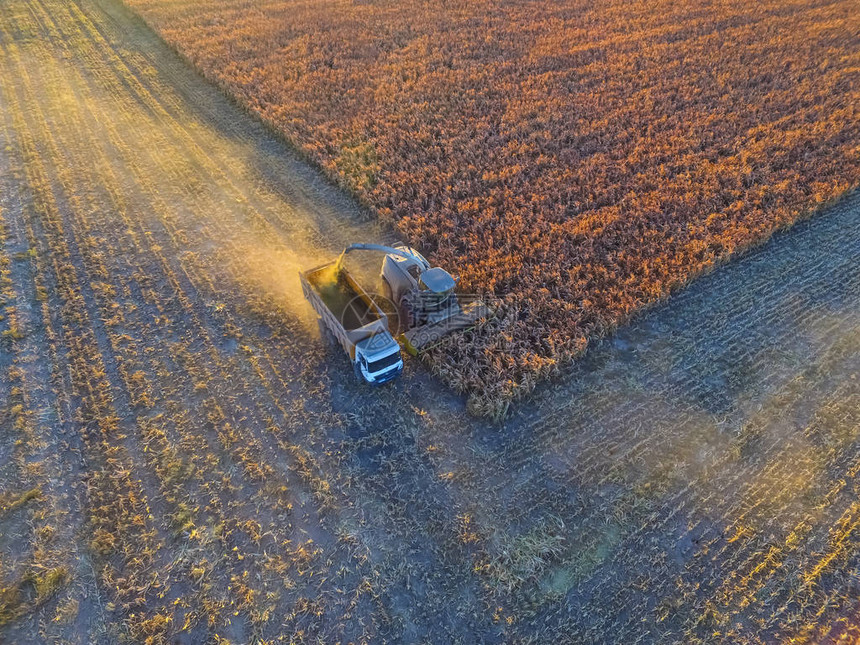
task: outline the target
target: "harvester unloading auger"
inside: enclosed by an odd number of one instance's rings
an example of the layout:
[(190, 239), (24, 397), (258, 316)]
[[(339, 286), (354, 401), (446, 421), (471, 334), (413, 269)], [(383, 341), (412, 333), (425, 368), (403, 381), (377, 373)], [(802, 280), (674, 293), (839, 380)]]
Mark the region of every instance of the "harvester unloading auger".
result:
[[(489, 309), (482, 300), (463, 302), (455, 292), (456, 280), (442, 268), (434, 267), (415, 249), (402, 245), (394, 247), (375, 244), (354, 244), (347, 247), (335, 262), (328, 263), (300, 274), (304, 294), (318, 314), (322, 325), (333, 334), (348, 353), (358, 375), (370, 383), (381, 383), (396, 377), (402, 369), (398, 345), (391, 333), (397, 333), (397, 341), (411, 354), (416, 355), (440, 343), (447, 334), (473, 327), (488, 315)], [(381, 273), (386, 298), (395, 306), (400, 324), (392, 329), (387, 315), (376, 301), (359, 284), (344, 267), (345, 256), (356, 251), (376, 251), (384, 254)]]

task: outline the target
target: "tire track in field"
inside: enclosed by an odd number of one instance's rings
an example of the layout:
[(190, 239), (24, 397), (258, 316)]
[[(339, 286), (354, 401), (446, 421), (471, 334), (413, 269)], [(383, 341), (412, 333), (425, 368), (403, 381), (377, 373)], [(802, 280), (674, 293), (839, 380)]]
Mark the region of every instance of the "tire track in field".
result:
[[(26, 338), (14, 342), (15, 360), (22, 375), (23, 389), (34, 415), (32, 421), (39, 434), (31, 449), (40, 451), (29, 458), (45, 475), (41, 488), (45, 497), (52, 501), (52, 517), (48, 529), (52, 531), (49, 552), (58, 545), (68, 554), (63, 558), (76, 579), (72, 582), (80, 592), (60, 593), (63, 600), (74, 598), (81, 610), (78, 628), (81, 633), (102, 633), (104, 629), (103, 599), (97, 584), (88, 555), (78, 547), (77, 541), (84, 532), (84, 512), (83, 479), (88, 467), (86, 453), (72, 423), (67, 374), (69, 363), (63, 348), (56, 346), (56, 324), (51, 311), (59, 308), (42, 258), (39, 253), (39, 244), (30, 222), (25, 221), (24, 211), (35, 208), (32, 195), (13, 183), (24, 177), (24, 172), (10, 153), (6, 160), (15, 162), (14, 166), (0, 166), (0, 213), (6, 212), (10, 217), (10, 241), (29, 261), (20, 262), (14, 280), (17, 292), (16, 310)], [(17, 148), (8, 111), (0, 125), (0, 141), (9, 153)], [(56, 631), (49, 627), (47, 634)]]
[[(102, 178), (106, 186), (113, 182), (122, 181), (122, 186), (111, 190), (115, 193), (126, 196), (125, 201), (139, 209), (141, 205), (146, 204), (145, 210), (155, 212), (159, 210), (164, 217), (166, 209), (165, 201), (148, 185), (147, 176), (159, 175), (151, 169), (140, 169), (137, 162), (125, 150), (116, 148), (110, 156), (123, 167), (133, 172), (123, 174), (121, 181), (106, 163), (106, 159), (95, 154), (102, 146), (103, 141), (121, 141), (121, 135), (108, 124), (108, 128), (101, 136), (95, 135), (88, 145), (69, 140), (64, 147), (70, 150), (90, 150), (92, 155), (89, 161), (102, 168)], [(174, 284), (172, 293), (185, 294), (180, 297), (192, 307), (190, 320), (195, 337), (200, 339), (208, 346), (208, 350), (196, 355), (200, 358), (194, 362), (211, 375), (220, 374), (221, 381), (226, 378), (225, 365), (219, 360), (217, 365), (211, 363), (209, 356), (217, 356), (217, 349), (212, 339), (220, 334), (207, 321), (208, 313), (201, 305), (201, 299), (195, 287), (186, 277), (186, 270), (178, 259), (182, 252), (178, 245), (174, 245), (173, 259), (166, 259), (162, 253), (154, 251), (152, 245), (148, 245), (146, 255), (161, 257), (166, 264), (173, 265), (175, 270), (168, 269), (167, 273), (177, 276), (183, 284)], [(218, 385), (211, 377), (208, 386), (216, 395), (218, 400), (229, 400), (224, 385)], [(99, 125), (83, 115), (78, 115), (81, 125), (88, 122), (88, 130), (99, 131)], [(105, 205), (117, 209), (117, 214), (123, 214), (128, 210), (126, 204)], [(95, 68), (108, 66), (109, 61), (94, 60), (89, 64)], [(166, 244), (172, 241), (166, 232), (157, 234), (158, 239)], [(74, 132), (74, 121), (66, 124), (65, 132)], [(110, 222), (99, 225), (99, 230), (106, 231), (110, 229)], [(100, 105), (92, 103), (89, 112), (96, 113)], [(58, 82), (58, 78), (46, 78), (46, 85)], [(309, 525), (319, 524), (318, 518), (310, 518)], [(154, 267), (148, 267), (147, 274), (159, 270)], [(136, 225), (127, 221), (125, 225), (131, 229)], [(93, 51), (97, 55), (98, 42), (96, 40)], [(162, 204), (156, 208), (154, 200), (158, 200)], [(273, 408), (279, 408), (276, 401), (272, 401)], [(145, 186), (145, 195), (138, 189)], [(266, 435), (262, 433), (262, 441), (267, 441)], [(259, 399), (252, 404), (261, 405)], [(284, 409), (280, 409), (280, 414), (285, 415)], [(129, 180), (128, 175), (132, 175), (134, 181)], [(128, 128), (133, 128), (134, 124), (130, 123)], [(68, 164), (74, 167), (82, 164)], [(275, 446), (268, 445), (269, 451)], [(86, 180), (85, 174), (80, 180)], [(134, 249), (127, 249), (128, 254)], [(146, 236), (139, 235), (140, 240)]]
[[(158, 547), (153, 538), (159, 530), (143, 518), (153, 518), (145, 496), (141, 496), (140, 481), (129, 477), (129, 454), (124, 451), (122, 430), (123, 422), (115, 412), (123, 410), (123, 391), (118, 386), (115, 373), (110, 375), (112, 360), (89, 286), (89, 280), (81, 276), (87, 267), (74, 232), (73, 218), (81, 207), (80, 196), (68, 192), (73, 184), (59, 159), (56, 146), (39, 140), (37, 135), (48, 127), (44, 112), (33, 108), (32, 85), (25, 66), (20, 66), (19, 49), (13, 43), (5, 47), (6, 77), (19, 79), (19, 86), (4, 96), (4, 103), (9, 109), (17, 135), (21, 138), (19, 149), (34, 202), (28, 222), (32, 235), (31, 244), (43, 253), (48, 270), (55, 277), (45, 284), (55, 287), (47, 296), (58, 312), (57, 324), (63, 333), (42, 350), (54, 355), (54, 343), (64, 345), (71, 379), (65, 386), (72, 399), (72, 440), (79, 436), (87, 448), (80, 453), (85, 464), (93, 467), (86, 475), (90, 516), (96, 536), (112, 523), (126, 522), (134, 536), (134, 548), (129, 541), (130, 534), (116, 536), (125, 549), (142, 548), (143, 552), (129, 563), (117, 565), (116, 556), (104, 562), (103, 575), (108, 578), (120, 571), (127, 588), (117, 593), (116, 600), (140, 606), (145, 595), (160, 586), (156, 578), (148, 577), (146, 559), (157, 556)], [(94, 533), (82, 531), (80, 538), (87, 546)], [(91, 637), (102, 639), (101, 630), (97, 625)], [(139, 514), (131, 519), (120, 516), (128, 511)], [(22, 100), (30, 107), (22, 109)], [(5, 17), (4, 23), (15, 18)]]

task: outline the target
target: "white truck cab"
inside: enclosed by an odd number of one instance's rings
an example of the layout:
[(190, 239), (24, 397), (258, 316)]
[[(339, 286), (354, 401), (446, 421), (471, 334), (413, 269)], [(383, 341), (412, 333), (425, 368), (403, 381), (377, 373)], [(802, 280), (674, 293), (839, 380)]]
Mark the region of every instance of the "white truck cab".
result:
[(403, 362), (399, 345), (390, 334), (379, 334), (356, 344), (355, 359), (356, 368), (362, 378), (370, 384), (382, 384), (395, 378), (402, 372)]

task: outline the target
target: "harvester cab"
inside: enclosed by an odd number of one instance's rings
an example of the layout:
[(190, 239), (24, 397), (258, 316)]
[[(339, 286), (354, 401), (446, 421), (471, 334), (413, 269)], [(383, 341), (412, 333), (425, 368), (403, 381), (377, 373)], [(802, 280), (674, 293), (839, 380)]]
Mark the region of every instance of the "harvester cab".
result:
[(457, 296), (454, 292), (456, 281), (447, 271), (438, 267), (432, 268), (424, 257), (412, 248), (403, 246), (393, 247), (402, 253), (387, 253), (383, 261), (382, 270), (382, 277), (390, 298), (398, 307), (403, 317), (406, 328), (412, 328), (418, 325), (437, 323), (447, 320), (460, 312)]

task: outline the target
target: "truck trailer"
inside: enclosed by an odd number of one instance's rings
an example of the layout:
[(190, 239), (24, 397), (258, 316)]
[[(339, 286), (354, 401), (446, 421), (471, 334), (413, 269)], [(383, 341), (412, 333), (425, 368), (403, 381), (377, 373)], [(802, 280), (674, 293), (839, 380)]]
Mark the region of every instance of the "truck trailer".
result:
[(396, 378), (404, 367), (399, 345), (390, 332), (387, 316), (344, 267), (334, 261), (300, 273), (303, 293), (319, 317), (320, 323), (337, 341), (347, 353), (357, 376), (371, 384), (378, 385)]

